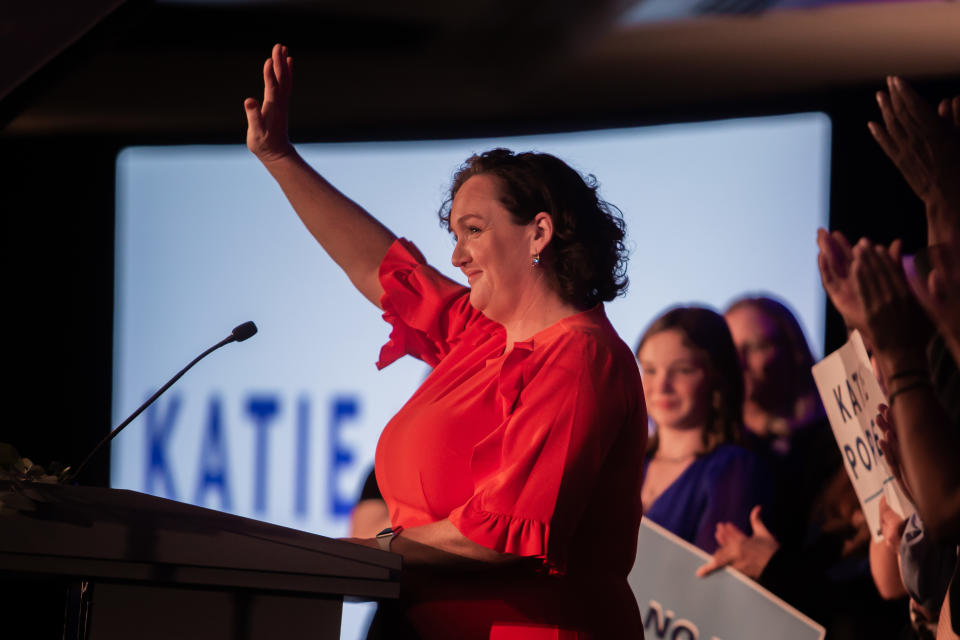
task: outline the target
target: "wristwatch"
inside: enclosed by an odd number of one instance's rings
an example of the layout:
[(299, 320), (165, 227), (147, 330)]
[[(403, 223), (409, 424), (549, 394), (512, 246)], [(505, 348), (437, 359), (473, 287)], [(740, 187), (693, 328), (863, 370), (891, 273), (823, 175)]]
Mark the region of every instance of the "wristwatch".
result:
[(390, 552), (393, 539), (399, 535), (403, 529), (402, 525), (396, 527), (389, 527), (382, 530), (376, 535), (376, 539), (381, 550)]

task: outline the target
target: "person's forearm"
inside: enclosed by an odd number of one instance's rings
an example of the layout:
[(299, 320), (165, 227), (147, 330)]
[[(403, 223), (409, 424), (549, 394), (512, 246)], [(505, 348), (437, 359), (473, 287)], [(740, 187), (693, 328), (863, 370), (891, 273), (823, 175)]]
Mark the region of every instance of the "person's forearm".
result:
[[(391, 542), (390, 551), (402, 555), (405, 568), (428, 567), (448, 567), (481, 569), (521, 561), (521, 556), (498, 552), (475, 543), (463, 536), (449, 520), (445, 519), (431, 524), (403, 529)], [(381, 548), (377, 538), (352, 538), (347, 541), (373, 548)]]
[(379, 266), (395, 237), (393, 233), (358, 205), (341, 193), (308, 165), (294, 150), (281, 158), (265, 161), (264, 165), (276, 180), (305, 226), (331, 257), (344, 271), (359, 291), (378, 307), (383, 290), (378, 277)]
[[(928, 380), (921, 377), (901, 379), (891, 385), (894, 375), (906, 371), (927, 371), (926, 357), (915, 353), (893, 354), (878, 352), (878, 362), (895, 398), (890, 402), (893, 422), (900, 445), (903, 469), (914, 496), (918, 512), (932, 538), (936, 540), (953, 541), (960, 537), (960, 467), (955, 463), (960, 453), (954, 429)], [(895, 391), (908, 386), (912, 387), (899, 394)]]
[(943, 196), (938, 193), (933, 193), (924, 199), (925, 203), (928, 241), (929, 246), (952, 243), (960, 241), (960, 203), (951, 203)]
[(405, 566), (440, 565), (480, 565), (503, 564), (519, 561), (520, 557), (512, 554), (501, 553), (478, 544), (465, 537), (449, 520), (445, 519), (431, 524), (404, 529), (392, 542), (391, 551), (403, 555)]
[(373, 538), (382, 530), (390, 527), (389, 512), (384, 501), (380, 499), (365, 499), (358, 502), (351, 514), (350, 535), (359, 538)]
[(949, 436), (952, 428), (932, 388), (920, 387), (897, 396), (892, 409), (896, 429), (901, 448), (904, 470), (916, 502), (916, 507), (932, 538), (944, 541), (956, 541), (960, 535), (960, 470), (956, 463), (959, 454), (956, 441)]
[(888, 600), (896, 599), (907, 595), (906, 589), (901, 578), (897, 553), (889, 547), (886, 541), (879, 542), (871, 540), (869, 551), (869, 556), (871, 572), (875, 585), (881, 597)]

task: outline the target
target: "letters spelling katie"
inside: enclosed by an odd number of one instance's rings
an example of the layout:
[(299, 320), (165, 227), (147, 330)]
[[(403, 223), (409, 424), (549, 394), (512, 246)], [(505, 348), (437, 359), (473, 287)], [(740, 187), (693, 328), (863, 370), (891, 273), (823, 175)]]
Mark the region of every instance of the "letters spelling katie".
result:
[[(185, 425), (201, 442), (197, 463), (198, 471), (192, 499), (192, 504), (203, 505), (211, 492), (218, 494), (221, 508), (226, 511), (234, 511), (234, 480), (231, 473), (222, 397), (215, 393), (207, 397), (205, 418), (202, 425)], [(184, 467), (184, 461), (173, 458), (169, 450), (171, 436), (179, 422), (183, 396), (175, 393), (167, 397), (166, 402), (153, 404), (146, 413), (145, 440), (144, 492), (177, 500), (179, 494), (173, 471)], [(325, 505), (328, 517), (341, 518), (348, 516), (354, 503), (354, 495), (344, 495), (339, 489), (338, 477), (347, 473), (359, 461), (341, 437), (346, 426), (360, 417), (360, 398), (351, 394), (332, 395), (327, 401), (327, 476), (324, 483)], [(252, 393), (243, 399), (243, 412), (252, 431), (254, 458), (252, 474), (242, 473), (240, 483), (252, 475), (252, 509), (255, 514), (262, 515), (268, 511), (268, 479), (273, 475), (268, 468), (271, 429), (277, 426), (282, 400), (280, 395), (273, 393)], [(310, 503), (308, 481), (311, 428), (311, 404), (309, 396), (303, 395), (294, 400), (294, 450), (291, 457), (293, 480), (292, 513), (300, 517), (307, 516)]]

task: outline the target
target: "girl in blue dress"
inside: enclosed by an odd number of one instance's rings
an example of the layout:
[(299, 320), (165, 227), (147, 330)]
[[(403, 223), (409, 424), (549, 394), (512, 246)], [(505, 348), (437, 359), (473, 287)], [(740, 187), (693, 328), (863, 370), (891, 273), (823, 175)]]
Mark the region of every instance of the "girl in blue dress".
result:
[(738, 355), (724, 318), (711, 310), (699, 307), (682, 307), (669, 310), (654, 321), (644, 333), (637, 349), (648, 413), (655, 430), (648, 442), (642, 492), (644, 516), (711, 554), (717, 548), (716, 529), (719, 522), (732, 522), (745, 531), (750, 530), (750, 516), (753, 506), (771, 503), (773, 482), (761, 457), (738, 445), (742, 429), (743, 381)]

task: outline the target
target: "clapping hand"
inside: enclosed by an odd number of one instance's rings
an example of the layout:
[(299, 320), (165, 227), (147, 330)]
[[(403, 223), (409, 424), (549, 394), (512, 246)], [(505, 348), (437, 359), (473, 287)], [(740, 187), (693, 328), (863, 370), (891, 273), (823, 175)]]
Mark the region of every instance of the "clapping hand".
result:
[(872, 135), (889, 158), (893, 161), (912, 189), (927, 204), (930, 239), (931, 244), (949, 240), (960, 226), (960, 131), (960, 96), (941, 102), (936, 110), (928, 104), (902, 79), (890, 76), (887, 80), (888, 92), (879, 91), (876, 95), (884, 124), (869, 121), (868, 126)]
[(817, 243), (819, 248), (818, 263), (823, 287), (834, 306), (841, 315), (849, 329), (856, 329), (866, 332), (866, 318), (859, 297), (856, 281), (851, 271), (853, 256), (852, 248), (843, 234), (838, 231), (830, 232), (822, 228), (817, 231)]
[(293, 59), (287, 55), (287, 47), (277, 43), (273, 48), (271, 58), (266, 61), (263, 68), (264, 86), (264, 93), (262, 106), (255, 98), (247, 98), (244, 103), (248, 123), (247, 138), (247, 147), (263, 162), (269, 162), (283, 157), (292, 153), (293, 149), (288, 136), (288, 122), (289, 102), (292, 89), (292, 71)]
[[(911, 292), (901, 265), (900, 244), (897, 240), (888, 249), (880, 245), (874, 246), (864, 238), (853, 249), (853, 260), (851, 271), (855, 279), (863, 319), (869, 336), (878, 354), (883, 354), (888, 357), (906, 355), (913, 358), (922, 353), (930, 334), (930, 325), (923, 311)], [(888, 377), (893, 372), (884, 370)], [(902, 364), (916, 364), (911, 362)]]
[(761, 508), (758, 504), (751, 511), (750, 520), (754, 535), (748, 536), (735, 525), (728, 522), (718, 523), (715, 536), (719, 545), (710, 561), (700, 567), (695, 574), (699, 577), (703, 577), (726, 566), (736, 569), (753, 579), (758, 579), (773, 555), (779, 548), (779, 543), (764, 525), (760, 517)]

